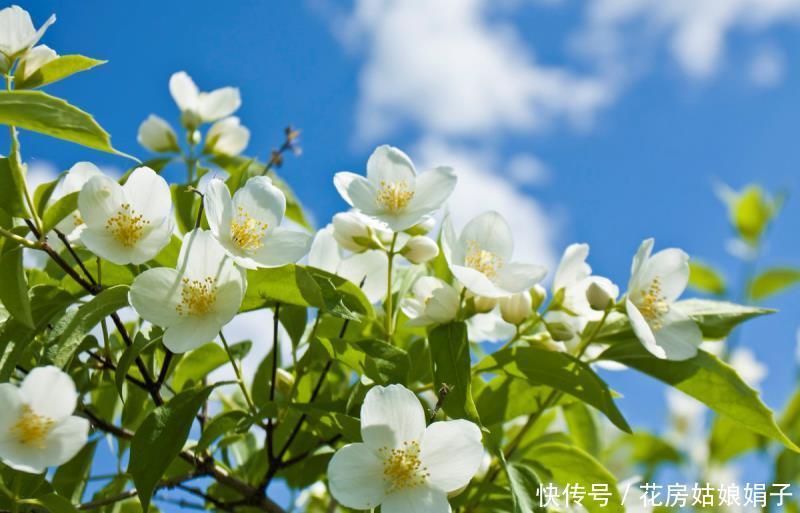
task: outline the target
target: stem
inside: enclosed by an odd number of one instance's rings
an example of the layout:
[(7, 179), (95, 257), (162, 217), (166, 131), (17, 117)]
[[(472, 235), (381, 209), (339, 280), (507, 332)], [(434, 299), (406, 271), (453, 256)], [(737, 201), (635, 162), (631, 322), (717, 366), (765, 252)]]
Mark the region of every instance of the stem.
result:
[(25, 247), (32, 249), (42, 249), (38, 243), (30, 241), (25, 238), (14, 233), (4, 228), (0, 227), (0, 235), (13, 241)]
[(257, 415), (257, 410), (244, 381), (239, 366), (238, 366), (232, 353), (226, 339), (220, 330), (219, 335), (232, 366), (235, 373), (238, 385), (243, 394), (248, 407), (253, 415)]
[(391, 343), (393, 337), (394, 329), (393, 297), (392, 292), (393, 261), (395, 253), (395, 247), (398, 236), (398, 234), (394, 233), (389, 251), (387, 253), (388, 261), (387, 284), (387, 295), (385, 303), (385, 325), (388, 341)]

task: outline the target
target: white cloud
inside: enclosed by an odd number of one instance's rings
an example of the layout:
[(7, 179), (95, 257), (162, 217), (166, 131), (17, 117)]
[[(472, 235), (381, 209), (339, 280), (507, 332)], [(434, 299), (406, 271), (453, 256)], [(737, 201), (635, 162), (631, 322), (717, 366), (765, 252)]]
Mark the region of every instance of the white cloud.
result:
[(608, 103), (613, 96), (606, 81), (592, 76), (582, 76), (567, 69), (539, 64), (513, 24), (499, 19), (498, 12), (508, 14), (510, 7), (500, 8), (489, 0), (379, 0), (357, 0), (347, 24), (347, 31), (366, 58), (360, 77), (360, 95), (358, 109), (358, 126), (361, 139), (371, 141), (390, 133), (404, 122), (427, 133), (443, 136), (483, 135), (502, 130), (530, 130), (552, 120), (565, 119), (577, 124), (588, 124), (598, 108)]
[(518, 183), (524, 185), (540, 185), (549, 181), (549, 169), (539, 158), (534, 155), (527, 153), (521, 153), (513, 156), (508, 163), (508, 174)]
[(775, 25), (800, 22), (800, 0), (595, 0), (588, 5), (585, 27), (578, 34), (578, 47), (590, 56), (602, 59), (607, 66), (619, 69), (619, 62), (637, 61), (643, 51), (658, 52), (662, 46), (689, 77), (697, 79), (707, 79), (717, 72), (725, 57), (727, 41), (733, 31), (757, 33)]
[(492, 153), (455, 146), (434, 138), (428, 138), (420, 142), (413, 153), (425, 168), (446, 164), (454, 167), (458, 174), (458, 183), (449, 201), (450, 214), (458, 230), (476, 215), (489, 210), (496, 210), (508, 220), (515, 237), (514, 259), (522, 262), (540, 264), (553, 271), (556, 260), (554, 249), (556, 228), (559, 223), (551, 214), (546, 212), (537, 200), (521, 191), (513, 182), (503, 176)]
[(759, 87), (772, 87), (780, 83), (784, 77), (786, 64), (784, 53), (776, 47), (769, 46), (758, 49), (752, 58), (749, 64), (748, 75), (751, 83)]

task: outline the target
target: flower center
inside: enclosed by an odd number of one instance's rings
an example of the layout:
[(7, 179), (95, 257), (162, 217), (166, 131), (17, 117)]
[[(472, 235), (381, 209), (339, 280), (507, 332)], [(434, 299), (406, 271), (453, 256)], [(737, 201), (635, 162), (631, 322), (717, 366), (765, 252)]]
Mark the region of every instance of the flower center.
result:
[(206, 314), (211, 310), (215, 303), (217, 295), (217, 288), (214, 278), (207, 277), (203, 280), (190, 280), (187, 278), (182, 278), (181, 303), (177, 305), (176, 309), (179, 315), (188, 314), (198, 316), (202, 316)]
[(120, 211), (106, 221), (106, 230), (110, 232), (120, 244), (126, 247), (132, 247), (141, 239), (145, 226), (151, 222), (146, 220), (126, 203), (121, 205)]
[(414, 191), (408, 189), (407, 181), (402, 180), (397, 182), (390, 182), (382, 181), (376, 198), (376, 202), (392, 212), (397, 212), (402, 209), (407, 205), (414, 195)]
[(55, 424), (55, 421), (47, 417), (36, 414), (32, 410), (29, 405), (22, 405), (22, 414), (18, 421), (11, 427), (11, 432), (21, 444), (40, 449), (44, 448), (44, 442), (47, 436)]
[(640, 292), (639, 304), (637, 305), (639, 310), (654, 330), (660, 329), (663, 325), (660, 318), (669, 311), (669, 305), (663, 297), (660, 284), (660, 280), (657, 276), (651, 283), (648, 289)]
[(386, 447), (380, 448), (379, 453), (384, 459), (383, 475), (387, 493), (414, 487), (423, 484), (430, 475), (426, 467), (422, 466), (419, 443), (415, 441), (406, 441), (402, 448), (392, 449)]
[(237, 215), (231, 223), (231, 234), (233, 242), (241, 249), (247, 251), (256, 250), (263, 246), (263, 239), (268, 227), (267, 223), (254, 219), (241, 207), (238, 207)]
[(503, 264), (502, 258), (489, 251), (482, 249), (476, 241), (472, 240), (467, 242), (467, 254), (465, 258), (465, 265), (480, 272), (490, 278), (494, 277)]

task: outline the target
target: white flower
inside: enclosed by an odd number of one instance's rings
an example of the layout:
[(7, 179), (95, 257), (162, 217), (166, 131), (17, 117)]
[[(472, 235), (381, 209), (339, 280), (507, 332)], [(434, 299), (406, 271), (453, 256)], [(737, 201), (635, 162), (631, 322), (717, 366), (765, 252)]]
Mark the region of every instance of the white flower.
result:
[(155, 257), (171, 238), (174, 228), (174, 222), (171, 212), (171, 194), (167, 182), (148, 167), (139, 167), (132, 172), (124, 185), (120, 186), (117, 182), (105, 176), (93, 176), (81, 189), (78, 200), (80, 215), (86, 226), (81, 235), (81, 240), (86, 247), (97, 255), (117, 264), (141, 264)]
[(683, 360), (696, 356), (698, 347), (702, 342), (702, 334), (695, 322), (673, 304), (687, 286), (689, 277), (688, 255), (679, 249), (673, 248), (665, 249), (651, 256), (654, 240), (648, 239), (642, 243), (633, 260), (626, 302), (626, 311), (635, 334), (646, 349), (658, 358), (673, 360)]
[(427, 262), (439, 255), (439, 248), (435, 241), (425, 236), (418, 235), (410, 238), (404, 245), (401, 251), (402, 256), (414, 264), (422, 264)]
[(603, 291), (606, 296), (610, 296), (615, 300), (619, 293), (618, 287), (605, 277), (591, 275), (592, 269), (586, 262), (589, 252), (589, 244), (572, 244), (566, 248), (555, 274), (552, 288), (554, 295), (563, 289), (563, 297), (561, 304), (566, 310), (582, 319), (582, 327), (590, 320), (599, 320), (603, 313), (592, 307), (588, 300), (587, 294), (589, 287), (593, 285)]
[(250, 131), (245, 127), (241, 125), (238, 117), (228, 117), (214, 123), (210, 128), (206, 136), (206, 141), (204, 152), (209, 153), (233, 156), (239, 155), (247, 146), (250, 136)]
[(373, 232), (367, 217), (356, 211), (350, 211), (335, 214), (332, 221), (333, 236), (342, 248), (352, 252), (359, 253), (371, 248), (375, 249), (378, 245), (371, 240)]
[(138, 130), (137, 140), (141, 145), (149, 150), (157, 153), (164, 152), (176, 152), (180, 151), (177, 141), (177, 137), (174, 131), (168, 122), (158, 116), (151, 114), (146, 120), (142, 122)]
[(230, 115), (240, 107), (241, 103), (239, 89), (231, 87), (225, 87), (209, 92), (200, 92), (195, 84), (188, 74), (182, 71), (172, 75), (169, 82), (169, 88), (172, 96), (182, 113), (182, 120), (188, 126), (193, 128), (203, 122), (212, 122)]
[(21, 80), (26, 80), (44, 65), (58, 58), (58, 54), (56, 52), (45, 45), (39, 45), (26, 52), (20, 60), (16, 74), (20, 74)]
[(436, 277), (423, 276), (416, 281), (413, 287), (414, 298), (405, 298), (401, 306), (403, 311), (409, 318), (408, 326), (422, 326), (446, 323), (454, 319), (458, 312), (460, 304), (460, 296), (458, 291), (448, 284)]
[(494, 343), (510, 339), (515, 333), (515, 327), (503, 320), (500, 314), (496, 309), (492, 311), (475, 315), (467, 319), (468, 339), (478, 342), (489, 342)]
[(410, 228), (441, 207), (453, 191), (457, 179), (451, 167), (439, 167), (418, 175), (410, 159), (399, 149), (385, 145), (377, 148), (370, 157), (367, 164), (367, 177), (349, 172), (338, 172), (334, 178), (334, 183), (341, 196), (353, 207), (365, 214), (376, 218), (384, 222), (394, 231), (402, 231)]
[(454, 276), (471, 292), (477, 295), (497, 298), (507, 296), (530, 289), (543, 278), (547, 271), (541, 266), (510, 262), (513, 251), (513, 239), (510, 227), (505, 219), (497, 212), (489, 211), (478, 216), (468, 222), (457, 239), (449, 217), (444, 222), (441, 242), (445, 257)]
[[(98, 176), (103, 177), (102, 172), (92, 162), (78, 162), (72, 166), (57, 185), (47, 204), (52, 204), (63, 197), (81, 190), (84, 185), (92, 178)], [(72, 243), (79, 241), (80, 235), (85, 228), (85, 224), (77, 209), (68, 215), (55, 226), (60, 232), (66, 235), (68, 240)], [(49, 242), (56, 247), (59, 242), (57, 238)]]
[(184, 236), (178, 261), (177, 269), (163, 268), (150, 269), (137, 276), (132, 285), (129, 295), (130, 304), (142, 318), (165, 329), (163, 344), (174, 353), (183, 353), (214, 340), (223, 326), (233, 319), (241, 304), (246, 287), (245, 272), (236, 266), (225, 250), (207, 230), (193, 230)]
[(49, 19), (37, 30), (34, 27), (30, 16), (27, 11), (15, 5), (0, 10), (0, 52), (6, 56), (11, 60), (32, 47), (41, 39), (48, 27), (56, 21), (55, 15), (51, 15)]
[(426, 428), (425, 413), (418, 399), (411, 391), (400, 385), (391, 385), (387, 387), (376, 386), (367, 393), (361, 411), (361, 430), (363, 442), (346, 445), (335, 453), (328, 466), (329, 485), (333, 497), (345, 507), (366, 510), (381, 506), (382, 513), (450, 513), (447, 494), (467, 485), (478, 469), (483, 456), (480, 430), (474, 423), (464, 420), (436, 422)]
[(72, 415), (77, 405), (78, 396), (72, 379), (58, 368), (50, 366), (33, 368), (18, 388), (10, 383), (0, 383), (0, 460), (10, 467), (20, 471), (38, 474), (44, 472), (47, 467), (60, 465), (70, 460), (86, 444), (90, 423), (85, 419)]
[(261, 267), (276, 267), (296, 262), (307, 253), (311, 242), (311, 236), (307, 233), (285, 229), (279, 226), (283, 220), (286, 208), (286, 201), (283, 192), (272, 184), (268, 177), (258, 176), (249, 179), (244, 186), (231, 197), (229, 189), (221, 179), (213, 179), (209, 182), (204, 199), (205, 208), (210, 230), (227, 252), (231, 255), (238, 265), (250, 269)]
[(368, 250), (352, 255), (344, 255), (335, 237), (335, 229), (331, 224), (318, 231), (314, 238), (309, 252), (308, 261), (309, 266), (315, 267), (337, 275), (359, 285), (363, 280), (362, 291), (371, 303), (376, 303), (386, 298), (388, 265), (388, 259), (382, 251), (376, 250)]
[(499, 305), (502, 318), (507, 322), (511, 324), (517, 325), (523, 322), (530, 317), (533, 312), (532, 302), (532, 298), (529, 291), (525, 291), (505, 297), (499, 298)]

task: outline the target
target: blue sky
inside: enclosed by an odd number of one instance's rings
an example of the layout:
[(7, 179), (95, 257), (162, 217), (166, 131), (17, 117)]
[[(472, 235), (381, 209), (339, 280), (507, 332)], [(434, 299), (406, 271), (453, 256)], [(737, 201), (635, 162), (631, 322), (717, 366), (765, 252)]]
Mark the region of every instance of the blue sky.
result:
[[(707, 11), (690, 2), (670, 2), (672, 10), (650, 0), (506, 0), (499, 2), (484, 0), (337, 3), (312, 0), (292, 2), (50, 2), (25, 2), (38, 25), (53, 11), (59, 17), (43, 41), (61, 54), (78, 53), (109, 60), (109, 64), (51, 87), (49, 91), (93, 113), (121, 150), (143, 158), (148, 155), (136, 142), (137, 125), (152, 112), (177, 124), (177, 111), (166, 89), (170, 74), (185, 69), (205, 91), (230, 84), (240, 88), (244, 104), (237, 114), (253, 134), (247, 153), (265, 157), (289, 122), (302, 129), (303, 156), (289, 159), (282, 173), (322, 224), (345, 205), (331, 185), (332, 173), (345, 169), (361, 172), (373, 145), (386, 142), (404, 148), (414, 160), (428, 165), (455, 164), (463, 183), (451, 206), (458, 223), (484, 209), (505, 209), (520, 240), (518, 258), (551, 263), (569, 242), (589, 242), (593, 269), (625, 286), (631, 256), (644, 237), (655, 236), (658, 247), (680, 246), (692, 255), (720, 265), (733, 280), (739, 278), (739, 263), (723, 249), (730, 234), (724, 209), (712, 190), (718, 180), (737, 188), (755, 180), (770, 190), (787, 189), (791, 196), (770, 238), (764, 261), (773, 264), (800, 264), (798, 231), (800, 175), (800, 2), (790, 0), (770, 6), (755, 0), (710, 2)], [(767, 403), (778, 408), (794, 388), (794, 350), (799, 310), (796, 291), (768, 301), (782, 313), (750, 323), (741, 338), (771, 369), (762, 386)], [(629, 372), (609, 378), (625, 396), (619, 404), (635, 425), (658, 427), (664, 414), (652, 407), (652, 396), (662, 396), (661, 387)], [(121, 168), (129, 165), (122, 159), (23, 133), (23, 155), (67, 168), (78, 159)]]

